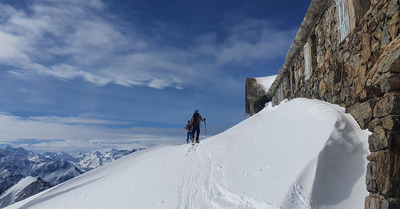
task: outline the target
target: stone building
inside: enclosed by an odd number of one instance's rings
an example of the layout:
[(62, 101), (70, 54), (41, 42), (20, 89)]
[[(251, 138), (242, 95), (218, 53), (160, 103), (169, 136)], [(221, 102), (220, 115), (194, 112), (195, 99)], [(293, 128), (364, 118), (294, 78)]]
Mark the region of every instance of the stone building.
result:
[(368, 157), (369, 162), (366, 175), (366, 188), (369, 192), (369, 196), (365, 200), (365, 209), (389, 209), (400, 208), (400, 60), (400, 19), (399, 14), (400, 0), (312, 0), (309, 8), (276, 79), (267, 92), (254, 91), (257, 84), (246, 82), (246, 112), (253, 114), (259, 111), (260, 102), (271, 101), (276, 105), (284, 99), (290, 99), (298, 97), (314, 98), (343, 106), (357, 121), (362, 129), (368, 128), (372, 133), (369, 137), (369, 148), (371, 153)]

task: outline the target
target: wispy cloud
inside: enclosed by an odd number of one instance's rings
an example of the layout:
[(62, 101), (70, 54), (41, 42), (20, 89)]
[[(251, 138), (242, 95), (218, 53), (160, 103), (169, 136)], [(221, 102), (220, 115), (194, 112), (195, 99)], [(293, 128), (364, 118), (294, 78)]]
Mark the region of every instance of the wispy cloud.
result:
[(132, 146), (149, 146), (157, 144), (164, 144), (178, 143), (181, 141), (179, 136), (184, 134), (182, 130), (163, 128), (154, 128), (136, 127), (131, 122), (99, 119), (84, 117), (62, 117), (56, 116), (26, 117), (21, 117), (5, 113), (0, 113), (0, 141), (4, 144), (10, 144), (17, 143), (22, 146), (37, 150), (41, 149), (46, 150), (77, 150), (99, 148), (116, 147), (125, 145)]
[(263, 20), (250, 18), (238, 20), (236, 18), (227, 22), (224, 28), (227, 35), (222, 42), (217, 42), (217, 34), (213, 33), (206, 34), (198, 38), (198, 43), (201, 43), (197, 50), (204, 55), (213, 55), (216, 60), (216, 66), (219, 66), (228, 64), (243, 65), (245, 66), (280, 57), (285, 56), (287, 49), (290, 45), (296, 30), (283, 31), (276, 29), (272, 23), (266, 20)]
[[(214, 72), (218, 67), (230, 64), (250, 66), (253, 61), (265, 60), (284, 55), (292, 37), (292, 31), (279, 31), (274, 29), (268, 21), (253, 19), (246, 19), (232, 23), (226, 23), (224, 30), (227, 35), (220, 37), (215, 33), (198, 34), (191, 48), (181, 48), (165, 44), (158, 45), (164, 39), (173, 37), (179, 40), (180, 32), (164, 34), (165, 30), (171, 31), (180, 26), (164, 23), (154, 23), (153, 34), (142, 34), (133, 28), (126, 28), (127, 23), (108, 13), (106, 8), (100, 0), (84, 1), (80, 0), (66, 1), (41, 0), (33, 2), (28, 8), (30, 12), (20, 9), (14, 8), (8, 5), (0, 4), (0, 46), (0, 63), (16, 67), (20, 70), (9, 71), (10, 73), (46, 75), (63, 80), (78, 78), (97, 85), (102, 86), (112, 83), (125, 86), (146, 86), (159, 89), (170, 87), (181, 89), (192, 84), (199, 72), (203, 74), (200, 78), (215, 76)], [(160, 40), (155, 44), (150, 40)], [(224, 40), (216, 42), (218, 38)]]
[(24, 52), (24, 49), (30, 48), (29, 47), (22, 39), (21, 41), (19, 37), (9, 34), (0, 31), (0, 45), (2, 46), (0, 49), (0, 61), (1, 63), (13, 65), (17, 62), (21, 62), (21, 61), (25, 63), (30, 61), (30, 59), (28, 55)]
[[(90, 125), (132, 125), (132, 122), (122, 121), (108, 120), (91, 118), (85, 117), (70, 117), (50, 116), (37, 116), (35, 117), (28, 117), (27, 120), (28, 120), (50, 124), (61, 124), (78, 125), (76, 124), (83, 125), (87, 124)], [(19, 118), (20, 120), (23, 118)]]

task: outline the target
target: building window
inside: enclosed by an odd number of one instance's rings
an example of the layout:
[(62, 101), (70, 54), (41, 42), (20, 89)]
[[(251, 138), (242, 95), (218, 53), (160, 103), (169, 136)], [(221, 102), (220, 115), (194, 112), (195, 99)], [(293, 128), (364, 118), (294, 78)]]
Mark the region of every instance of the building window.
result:
[(276, 91), (276, 92), (272, 98), (272, 104), (273, 106), (278, 105), (285, 99), (284, 90), (284, 86), (282, 82), (279, 86), (279, 87)]
[(304, 60), (305, 64), (304, 68), (305, 66), (304, 75), (305, 81), (309, 79), (310, 77), (311, 67), (310, 58), (310, 54), (309, 43), (307, 42), (304, 46), (303, 50), (304, 54)]
[(283, 90), (283, 85), (281, 84), (280, 86), (278, 96), (279, 94), (279, 99), (278, 103), (280, 104), (283, 100), (284, 99)]
[(347, 36), (350, 32), (349, 12), (348, 1), (349, 0), (336, 0), (336, 5), (335, 5), (338, 17), (338, 27), (339, 39), (341, 43)]

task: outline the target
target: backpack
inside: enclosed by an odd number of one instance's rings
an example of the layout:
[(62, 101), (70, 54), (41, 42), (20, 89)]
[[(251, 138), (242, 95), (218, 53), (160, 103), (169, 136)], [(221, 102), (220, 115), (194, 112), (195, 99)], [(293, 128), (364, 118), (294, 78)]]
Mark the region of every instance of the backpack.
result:
[(199, 124), (199, 113), (194, 113), (192, 117), (192, 126), (193, 126), (197, 127)]

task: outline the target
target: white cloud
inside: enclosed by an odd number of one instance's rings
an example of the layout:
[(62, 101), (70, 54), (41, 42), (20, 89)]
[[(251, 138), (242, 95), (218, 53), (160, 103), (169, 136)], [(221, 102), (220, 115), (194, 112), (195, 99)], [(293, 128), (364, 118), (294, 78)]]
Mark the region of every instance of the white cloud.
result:
[(13, 34), (8, 34), (0, 31), (0, 62), (7, 64), (13, 64), (16, 62), (29, 62), (30, 58), (29, 57), (24, 51), (24, 50), (27, 46), (25, 45), (24, 40), (17, 36), (11, 35)]
[(114, 56), (114, 54), (118, 54), (120, 50), (122, 51), (130, 45), (126, 38), (109, 23), (98, 20), (86, 20), (78, 22), (80, 23), (75, 27), (73, 32), (68, 36), (64, 37), (66, 43), (61, 43), (49, 50), (49, 53), (53, 53), (56, 55), (71, 57), (75, 63), (81, 66), (88, 67), (94, 66), (98, 63), (103, 63), (104, 59), (108, 60)]
[(148, 85), (150, 87), (158, 89), (162, 89), (166, 87), (170, 86), (170, 82), (169, 80), (155, 79), (153, 80), (151, 80)]
[[(145, 42), (131, 34), (127, 36), (122, 34), (113, 23), (108, 22), (99, 15), (90, 11), (85, 11), (77, 7), (82, 1), (74, 1), (67, 4), (33, 4), (31, 9), (33, 13), (29, 15), (23, 11), (18, 11), (8, 6), (0, 4), (0, 9), (9, 11), (4, 26), (0, 31), (0, 43), (4, 46), (0, 51), (0, 62), (22, 68), (29, 76), (33, 75), (28, 71), (33, 71), (40, 75), (49, 75), (62, 80), (81, 78), (87, 81), (101, 86), (112, 82), (123, 86), (142, 85), (161, 89), (166, 87), (179, 85), (176, 79), (166, 76), (171, 72), (171, 68), (175, 68), (173, 62), (164, 60), (147, 53), (123, 53), (123, 51), (142, 50), (148, 46)], [(100, 1), (90, 1), (89, 5), (95, 4), (97, 9), (103, 8)], [(13, 70), (13, 74), (23, 74), (24, 71)], [(30, 43), (20, 47), (17, 43)], [(42, 64), (42, 59), (47, 62), (55, 64)], [(55, 60), (57, 57), (64, 57), (60, 60)], [(21, 34), (20, 37), (14, 34)]]
[(204, 55), (211, 54), (215, 57), (217, 66), (229, 64), (242, 65), (248, 65), (253, 63), (257, 63), (279, 57), (283, 57), (285, 56), (295, 34), (296, 30), (282, 31), (275, 29), (269, 21), (256, 19), (245, 19), (238, 21), (232, 21), (235, 22), (226, 24), (225, 29), (227, 35), (223, 42), (217, 42), (217, 35), (214, 33), (209, 33), (199, 37), (197, 41), (200, 45), (197, 49), (198, 52)]
[(113, 80), (112, 79), (101, 76), (95, 75), (94, 74), (83, 71), (69, 65), (64, 64), (53, 66), (52, 65), (51, 69), (45, 68), (37, 68), (39, 74), (41, 74), (50, 75), (62, 80), (72, 79), (77, 78), (82, 78), (87, 81), (101, 86), (109, 83)]
[[(40, 141), (34, 141), (34, 143), (31, 142), (29, 143), (22, 141), (18, 143), (18, 147), (22, 147), (27, 150), (31, 151), (40, 152), (62, 152), (71, 153), (86, 152), (90, 152), (96, 150), (100, 150), (104, 148), (101, 144), (94, 143), (89, 141), (69, 140), (59, 141), (61, 140), (42, 140)], [(10, 145), (10, 142), (5, 144)]]
[[(146, 86), (158, 89), (173, 87), (177, 89), (182, 89), (193, 84), (195, 79), (199, 84), (219, 74), (215, 72), (222, 66), (232, 64), (239, 66), (247, 66), (279, 56), (284, 56), (291, 42), (292, 31), (280, 31), (273, 29), (268, 21), (252, 19), (247, 19), (230, 23), (225, 26), (226, 37), (218, 37), (218, 33), (212, 32), (198, 35), (190, 48), (171, 47), (161, 42), (168, 37), (181, 38), (181, 31), (176, 29), (176, 34), (164, 33), (180, 27), (174, 24), (154, 23), (153, 34), (140, 34), (132, 28), (126, 28), (126, 23), (117, 21), (116, 17), (104, 18), (109, 16), (101, 0), (93, 0), (89, 1), (77, 0), (68, 1), (42, 0), (31, 3), (29, 13), (22, 10), (18, 10), (7, 5), (0, 4), (0, 11), (5, 11), (0, 16), (0, 20), (3, 24), (0, 28), (0, 64), (5, 64), (20, 68), (11, 72), (32, 76), (32, 72), (38, 75), (47, 75), (63, 80), (79, 78), (91, 83), (101, 86), (112, 83), (124, 86)], [(157, 44), (151, 41), (157, 39)], [(218, 79), (224, 79), (221, 75)]]
[[(4, 113), (0, 113), (0, 140), (5, 144), (12, 144), (17, 141), (19, 145), (36, 149), (42, 149), (46, 151), (61, 149), (89, 149), (103, 147), (120, 146), (128, 144), (139, 144), (143, 146), (148, 146), (161, 143), (170, 144), (176, 144), (181, 137), (176, 137), (184, 134), (182, 130), (163, 128), (146, 128), (142, 127), (118, 128), (120, 125), (124, 126), (133, 125), (129, 122), (125, 121), (106, 120), (84, 117), (66, 117), (52, 116), (30, 117), (26, 118)], [(36, 141), (32, 144), (30, 141)], [(30, 142), (30, 144), (22, 144)]]
[(83, 125), (87, 124), (92, 125), (127, 125), (132, 123), (124, 121), (106, 120), (83, 117), (70, 117), (50, 116), (41, 116), (39, 117), (31, 117), (27, 118), (28, 120), (45, 123), (50, 124), (68, 124), (72, 125), (76, 124)]
[(89, 127), (81, 126), (83, 127), (77, 127), (76, 125), (72, 125), (60, 123), (54, 123), (29, 119), (25, 119), (20, 117), (10, 115), (0, 114), (0, 120), (2, 125), (0, 128), (1, 133), (0, 138), (3, 140), (35, 139), (67, 139), (71, 140), (82, 139), (86, 139), (104, 137), (110, 136), (110, 134), (103, 131), (96, 131)]

